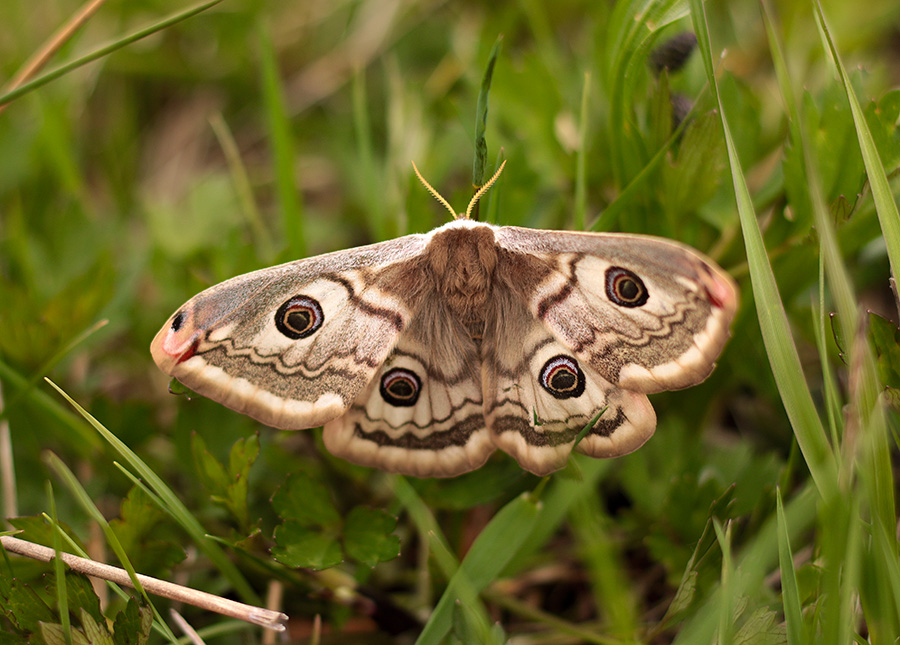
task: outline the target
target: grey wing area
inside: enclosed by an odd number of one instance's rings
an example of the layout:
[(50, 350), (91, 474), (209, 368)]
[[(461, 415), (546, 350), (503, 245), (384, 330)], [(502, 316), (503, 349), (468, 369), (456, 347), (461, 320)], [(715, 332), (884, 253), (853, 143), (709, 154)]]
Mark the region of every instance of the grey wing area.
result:
[(504, 226), (495, 233), (503, 252), (499, 272), (531, 314), (584, 364), (597, 371), (605, 380), (620, 387), (644, 393), (683, 388), (700, 382), (708, 376), (724, 345), (737, 305), (737, 289), (730, 277), (709, 259), (687, 246), (659, 238), (632, 235), (543, 231)]
[(513, 456), (523, 468), (539, 475), (545, 475), (564, 466), (582, 429), (592, 423), (591, 427), (577, 447), (578, 451), (596, 457), (613, 457), (629, 453), (642, 445), (655, 432), (656, 418), (647, 396), (615, 386), (589, 365), (584, 364), (518, 301), (498, 294), (494, 315), (489, 320), (482, 348), (485, 359), (485, 415), (496, 446)]
[(421, 477), (446, 477), (458, 475), (479, 468), (495, 449), (490, 434), (485, 425), (483, 409), (481, 363), (476, 346), (462, 325), (445, 311), (440, 299), (433, 299), (422, 307), (367, 387), (362, 390), (345, 415), (325, 424), (323, 437), (326, 447), (334, 454), (358, 464), (376, 467), (392, 472)]
[(415, 308), (415, 289), (409, 288), (417, 275), (418, 259), (424, 244), (420, 236), (408, 236), (387, 242), (302, 260), (239, 276), (210, 288), (190, 300), (171, 316), (150, 345), (152, 354), (159, 368), (199, 393), (271, 426), (288, 429), (316, 427), (342, 414), (374, 376), (407, 325)]

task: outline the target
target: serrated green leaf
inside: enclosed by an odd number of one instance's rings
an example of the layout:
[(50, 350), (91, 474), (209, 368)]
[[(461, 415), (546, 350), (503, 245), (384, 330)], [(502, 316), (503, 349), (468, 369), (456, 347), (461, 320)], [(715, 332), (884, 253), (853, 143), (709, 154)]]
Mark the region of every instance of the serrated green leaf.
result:
[(149, 639), (153, 618), (151, 610), (138, 602), (135, 597), (131, 597), (123, 610), (118, 613), (114, 621), (113, 638), (114, 645), (145, 645)]
[[(57, 623), (48, 623), (40, 622), (40, 634), (47, 645), (67, 645), (66, 635), (62, 625)], [(74, 628), (69, 630), (71, 638), (71, 645), (95, 645), (79, 630)]]
[(870, 313), (868, 318), (870, 337), (876, 352), (876, 361), (879, 377), (882, 384), (895, 388), (900, 387), (900, 330), (890, 321), (876, 314)]
[(900, 129), (898, 129), (898, 118), (900, 118), (900, 90), (895, 89), (886, 93), (877, 102), (872, 101), (867, 104), (865, 111), (865, 118), (870, 130), (879, 155), (885, 168), (892, 169), (900, 165)]
[(232, 481), (240, 477), (247, 478), (249, 471), (259, 454), (259, 434), (254, 434), (249, 437), (240, 439), (233, 445), (229, 455), (229, 471)]
[(102, 615), (99, 599), (94, 591), (93, 587), (89, 578), (85, 575), (78, 573), (70, 572), (66, 573), (66, 581), (69, 611), (75, 614), (83, 614), (92, 617), (98, 621), (104, 620)]
[(191, 436), (191, 444), (192, 454), (197, 472), (204, 487), (214, 496), (223, 497), (229, 482), (229, 478), (224, 468), (212, 454), (208, 451), (204, 440), (199, 433), (194, 432)]
[(381, 562), (396, 558), (400, 552), (400, 542), (398, 537), (392, 533), (396, 527), (398, 519), (382, 510), (359, 506), (352, 509), (345, 519), (343, 535), (344, 548), (347, 556), (371, 567)]
[(96, 619), (88, 612), (82, 609), (80, 613), (82, 628), (91, 645), (113, 645), (113, 640), (112, 636), (107, 628), (105, 619)]
[(733, 637), (732, 645), (784, 645), (788, 642), (785, 624), (776, 624), (776, 613), (770, 609), (764, 607), (758, 609), (750, 616)]
[(333, 567), (343, 561), (343, 555), (336, 536), (330, 532), (324, 532), (319, 529), (314, 529), (295, 521), (287, 521), (275, 528), (274, 536), (277, 546), (271, 549), (272, 555), (280, 562), (290, 567), (307, 568), (317, 570)]
[(40, 622), (52, 623), (56, 618), (54, 613), (30, 586), (18, 580), (13, 580), (7, 602), (7, 608), (10, 616), (17, 626), (23, 630), (33, 632), (38, 630)]
[(160, 533), (166, 515), (139, 486), (134, 486), (122, 502), (120, 508), (120, 517), (109, 522), (124, 550), (132, 556), (132, 563), (137, 570), (152, 570), (171, 567), (185, 559), (186, 555), (182, 547), (176, 541), (169, 539), (152, 539), (154, 535), (161, 538)]
[[(52, 528), (42, 515), (26, 516), (13, 518), (9, 518), (8, 521), (12, 526), (23, 531), (16, 536), (24, 540), (52, 548), (53, 544), (52, 536), (53, 532)], [(63, 529), (66, 534), (71, 537), (82, 550), (84, 550), (84, 546), (76, 536), (75, 532), (67, 525), (63, 522), (59, 522), (59, 526)]]
[(700, 116), (687, 127), (675, 158), (672, 163), (663, 166), (663, 189), (665, 196), (664, 202), (671, 222), (676, 222), (682, 219), (684, 215), (694, 212), (702, 205), (709, 201), (718, 188), (719, 182), (726, 164), (725, 151), (718, 116), (714, 113), (707, 113)]
[(297, 472), (290, 475), (285, 482), (276, 492), (272, 500), (272, 506), (282, 519), (294, 521), (305, 526), (330, 526), (337, 525), (340, 521), (340, 517), (332, 502), (329, 489), (321, 482), (302, 472)]
[(19, 634), (5, 633), (0, 633), (0, 645), (29, 645), (29, 641), (26, 637)]
[(249, 521), (248, 494), (249, 472), (259, 453), (259, 439), (257, 434), (247, 438), (237, 440), (230, 451), (229, 460), (229, 483), (226, 490), (226, 504), (239, 523), (242, 528), (248, 528)]

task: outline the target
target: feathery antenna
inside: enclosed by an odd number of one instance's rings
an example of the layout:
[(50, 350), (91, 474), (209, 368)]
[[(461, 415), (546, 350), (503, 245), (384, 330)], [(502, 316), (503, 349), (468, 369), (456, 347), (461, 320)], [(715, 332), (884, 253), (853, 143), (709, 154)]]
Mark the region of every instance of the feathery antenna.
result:
[(460, 215), (456, 213), (447, 200), (434, 188), (427, 182), (418, 170), (414, 162), (411, 162), (418, 178), (430, 193), (442, 204), (449, 210), (454, 219), (459, 219)]
[(497, 180), (505, 167), (506, 161), (505, 159), (498, 169), (488, 182), (483, 185), (473, 196), (467, 208), (465, 215), (466, 219), (470, 219), (471, 213), (475, 205), (478, 201)]
[(418, 178), (425, 187), (440, 203), (444, 205), (451, 214), (454, 219), (470, 219), (473, 208), (478, 201), (497, 180), (504, 168), (506, 161), (505, 159), (498, 169), (488, 182), (483, 185), (473, 196), (464, 214), (457, 214), (453, 208), (445, 198), (434, 188), (426, 181), (419, 171), (414, 162), (411, 162), (415, 172)]

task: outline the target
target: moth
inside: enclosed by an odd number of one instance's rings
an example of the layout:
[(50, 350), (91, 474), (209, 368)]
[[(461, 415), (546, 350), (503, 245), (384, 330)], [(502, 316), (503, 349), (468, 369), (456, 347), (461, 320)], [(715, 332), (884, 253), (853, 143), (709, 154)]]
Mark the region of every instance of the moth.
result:
[[(573, 449), (594, 457), (615, 457), (635, 451), (653, 435), (657, 417), (646, 395), (696, 385), (710, 374), (726, 340), (738, 304), (734, 280), (704, 255), (680, 243), (650, 236), (541, 230), (486, 224), (471, 219), (472, 207), (498, 176), (499, 171), (460, 215), (422, 179), (428, 189), (448, 208), (455, 219), (433, 231), (304, 259), (238, 276), (205, 290), (175, 311), (150, 345), (153, 358), (160, 369), (195, 391), (270, 426), (285, 429), (323, 427), (324, 444), (334, 454), (355, 463), (420, 477), (451, 477), (479, 468), (497, 448), (508, 453), (525, 469), (541, 476), (563, 467)], [(576, 437), (594, 421), (576, 447)]]

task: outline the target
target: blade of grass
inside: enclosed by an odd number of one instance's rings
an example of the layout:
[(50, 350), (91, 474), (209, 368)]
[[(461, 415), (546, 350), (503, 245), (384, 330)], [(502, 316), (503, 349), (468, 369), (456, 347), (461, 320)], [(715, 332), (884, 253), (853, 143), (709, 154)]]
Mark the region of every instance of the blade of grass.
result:
[[(65, 564), (59, 557), (62, 545), (60, 536), (58, 531), (52, 531), (52, 546), (56, 556), (53, 561), (57, 606), (60, 619), (61, 628), (65, 638), (66, 645), (72, 645), (72, 638), (68, 604), (68, 597), (65, 576)], [(47, 480), (45, 488), (50, 509), (50, 516), (54, 526), (58, 526), (56, 503), (51, 482)]]
[(811, 202), (824, 260), (829, 290), (838, 309), (842, 333), (845, 338), (852, 338), (857, 316), (857, 306), (849, 277), (838, 247), (828, 207), (826, 203), (813, 147), (808, 139), (792, 82), (780, 37), (774, 23), (773, 14), (766, 0), (762, 0), (763, 17), (767, 32), (771, 52), (782, 96), (788, 108), (791, 142), (803, 151), (800, 159), (806, 179), (806, 191)]
[(134, 589), (140, 594), (164, 629), (166, 637), (172, 642), (176, 642), (176, 637), (171, 632), (144, 589), (130, 560), (116, 534), (73, 473), (53, 452), (47, 452), (44, 459), (45, 463), (63, 482), (84, 510), (101, 528), (108, 544), (127, 573)]
[(220, 111), (216, 112), (210, 119), (210, 124), (224, 153), (243, 213), (252, 231), (256, 245), (257, 255), (267, 264), (273, 263), (275, 256), (274, 244), (254, 199), (249, 177), (245, 166), (243, 162), (236, 142)]
[[(766, 575), (778, 565), (778, 534), (775, 517), (770, 516), (760, 529), (742, 549), (732, 570), (735, 574), (730, 592), (733, 598), (758, 595), (765, 584)], [(674, 642), (678, 645), (693, 645), (697, 643), (713, 643), (720, 616), (718, 610), (722, 601), (720, 597), (725, 592), (720, 585), (699, 605), (680, 630)], [(789, 532), (789, 540), (796, 541), (808, 534), (815, 523), (820, 496), (813, 482), (808, 482), (804, 488), (788, 502), (785, 508), (785, 525)]]
[(804, 635), (801, 603), (796, 572), (794, 566), (789, 533), (785, 517), (781, 489), (776, 489), (778, 546), (781, 577), (782, 602), (787, 630), (788, 645), (802, 645), (808, 642)]
[(830, 52), (832, 61), (839, 75), (849, 102), (853, 119), (873, 197), (886, 244), (891, 267), (892, 276), (896, 278), (900, 265), (900, 216), (887, 176), (858, 100), (840, 56), (831, 37), (821, 4), (816, 0), (814, 6), (816, 20), (825, 49)]
[(200, 524), (162, 479), (127, 446), (54, 383), (48, 379), (45, 379), (124, 459), (165, 503), (165, 509), (188, 534), (194, 542), (210, 559), (234, 588), (236, 593), (248, 604), (261, 605), (261, 600), (234, 564), (216, 544), (205, 537), (205, 532)]
[(210, 0), (173, 15), (168, 18), (79, 58), (39, 77), (12, 90), (0, 95), (0, 106), (10, 103), (24, 95), (57, 79), (82, 66), (106, 56), (115, 51), (194, 16), (221, 2), (223, 0)]
[(585, 72), (583, 85), (579, 119), (579, 144), (576, 156), (576, 171), (574, 215), (573, 229), (580, 231), (585, 230), (586, 224), (587, 201), (586, 178), (586, 162), (589, 100), (591, 77), (590, 72)]
[[(487, 160), (487, 147), (485, 135), (489, 103), (489, 96), (494, 68), (502, 46), (503, 37), (501, 33), (497, 38), (490, 52), (488, 62), (482, 80), (476, 108), (475, 135), (474, 145), (475, 149), (475, 154), (473, 166), (473, 187), (476, 192), (484, 183)], [(478, 208), (477, 203), (472, 215), (473, 219), (478, 220)]]
[(470, 590), (477, 593), (495, 579), (518, 550), (534, 527), (538, 514), (538, 505), (526, 494), (522, 494), (504, 506), (495, 516), (476, 539), (467, 555), (452, 578), (417, 641), (417, 645), (441, 643), (450, 629), (453, 617), (453, 606), (462, 594)]
[[(20, 86), (31, 78), (46, 65), (55, 53), (74, 36), (75, 32), (82, 26), (99, 10), (106, 0), (88, 0), (81, 8), (72, 15), (70, 19), (47, 40), (30, 59), (25, 62), (4, 89), (12, 90)], [(0, 115), (5, 110), (8, 104), (1, 104), (0, 109)]]
[(262, 94), (265, 110), (267, 127), (275, 163), (275, 180), (281, 214), (282, 227), (286, 238), (288, 248), (293, 257), (305, 257), (307, 249), (304, 234), (304, 218), (302, 201), (299, 197), (295, 179), (295, 161), (294, 144), (287, 112), (282, 83), (280, 79), (276, 57), (268, 28), (261, 21), (257, 30), (260, 52), (260, 62), (262, 81)]
[[(360, 166), (365, 194), (370, 197), (379, 194), (379, 187), (381, 180), (375, 163), (372, 139), (373, 135), (368, 110), (364, 69), (359, 68), (353, 73), (352, 92), (353, 121), (360, 160)], [(381, 199), (369, 199), (366, 213), (369, 218), (370, 226), (377, 240), (383, 240), (390, 237), (385, 215), (384, 205)]]
[(708, 84), (701, 92), (688, 113), (671, 134), (666, 142), (631, 180), (627, 186), (619, 193), (614, 201), (606, 207), (600, 215), (589, 228), (589, 230), (597, 231), (601, 230), (601, 223), (604, 227), (613, 225), (624, 211), (640, 193), (639, 191), (644, 189), (644, 183), (652, 177), (655, 170), (666, 157), (666, 154), (680, 138), (682, 134), (695, 115), (702, 98), (707, 90)]
[(587, 493), (572, 507), (570, 515), (571, 529), (576, 541), (579, 558), (584, 567), (593, 591), (594, 601), (599, 614), (605, 618), (603, 631), (609, 636), (614, 636), (626, 640), (633, 637), (638, 630), (637, 605), (634, 591), (623, 568), (625, 559), (612, 534), (611, 526), (614, 522), (606, 513), (597, 488), (589, 488)]
[[(18, 391), (26, 391), (28, 400), (75, 434), (75, 439), (70, 438), (70, 444), (80, 451), (83, 456), (100, 447), (102, 443), (94, 433), (90, 431), (82, 421), (43, 391), (30, 387), (27, 379), (19, 374), (0, 359), (0, 378)], [(6, 405), (7, 411), (10, 405)]]
[(765, 346), (776, 383), (799, 445), (820, 493), (828, 499), (836, 492), (837, 476), (837, 464), (803, 374), (796, 346), (791, 335), (787, 317), (767, 254), (721, 98), (713, 66), (708, 25), (702, 0), (691, 0), (691, 14), (711, 91), (719, 111), (726, 143), (736, 202), (746, 247), (755, 303)]
[(22, 398), (32, 391), (34, 385), (76, 347), (89, 337), (108, 324), (109, 320), (100, 320), (77, 335), (56, 352), (37, 369), (33, 373), (6, 405), (6, 412), (0, 405), (0, 419), (6, 418), (9, 409), (16, 405)]
[(721, 581), (720, 581), (722, 592), (718, 606), (718, 625), (716, 641), (718, 645), (731, 645), (733, 638), (734, 608), (735, 590), (732, 581), (734, 574), (731, 552), (731, 527), (730, 522), (724, 529), (717, 517), (712, 519), (717, 538), (722, 554)]

